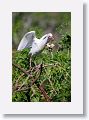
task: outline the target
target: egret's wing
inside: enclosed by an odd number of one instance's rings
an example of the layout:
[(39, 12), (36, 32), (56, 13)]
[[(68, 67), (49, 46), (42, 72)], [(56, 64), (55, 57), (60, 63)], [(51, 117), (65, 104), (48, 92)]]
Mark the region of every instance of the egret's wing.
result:
[(31, 31), (31, 32), (26, 33), (22, 39), (19, 45), (17, 50), (23, 50), (24, 48), (28, 48), (32, 47), (32, 44), (34, 40), (35, 36), (35, 31)]

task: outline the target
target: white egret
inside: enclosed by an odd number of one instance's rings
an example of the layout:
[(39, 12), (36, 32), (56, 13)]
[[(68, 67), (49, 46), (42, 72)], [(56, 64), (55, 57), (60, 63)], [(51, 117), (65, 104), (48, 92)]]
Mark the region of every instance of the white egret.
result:
[(19, 45), (17, 50), (21, 51), (22, 50), (26, 48), (30, 48), (29, 54), (31, 55), (30, 60), (30, 68), (31, 66), (31, 60), (32, 58), (31, 57), (35, 54), (39, 53), (40, 51), (44, 49), (45, 45), (51, 40), (54, 39), (52, 33), (49, 33), (45, 35), (39, 39), (36, 38), (35, 31), (29, 31), (31, 32), (27, 32), (23, 37)]

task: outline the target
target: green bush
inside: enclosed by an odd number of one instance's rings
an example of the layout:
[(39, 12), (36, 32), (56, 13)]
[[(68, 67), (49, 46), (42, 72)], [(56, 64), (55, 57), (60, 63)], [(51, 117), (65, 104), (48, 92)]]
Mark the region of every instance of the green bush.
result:
[[(26, 89), (32, 80), (32, 78), (28, 78), (28, 76), (27, 75), (23, 75), (21, 78), (20, 76), (24, 73), (16, 67), (14, 65), (12, 68), (12, 81), (13, 85), (12, 100), (14, 102), (27, 102), (28, 100), (27, 94), (28, 95), (30, 96), (30, 101), (33, 102), (45, 102), (46, 100), (43, 95), (39, 90), (37, 86), (39, 83), (39, 85), (43, 83), (44, 83), (44, 88), (47, 94), (51, 99), (52, 102), (70, 102), (71, 100), (71, 48), (71, 37), (67, 34), (63, 36), (64, 37), (60, 40), (59, 44), (62, 45), (63, 49), (62, 50), (52, 51), (51, 52), (46, 48), (39, 54), (32, 57), (32, 68), (33, 68), (38, 65), (42, 64), (43, 65), (41, 73), (36, 82), (31, 88), (29, 92), (25, 90), (23, 91), (17, 91), (20, 87)], [(29, 51), (30, 50), (26, 49), (24, 50), (19, 52), (17, 51), (13, 52), (13, 57), (12, 59), (13, 63), (14, 63), (20, 66), (26, 70), (29, 70), (29, 60), (30, 56), (28, 55)], [(34, 79), (36, 78), (38, 73), (37, 74), (36, 70), (33, 70), (32, 73), (31, 73)]]

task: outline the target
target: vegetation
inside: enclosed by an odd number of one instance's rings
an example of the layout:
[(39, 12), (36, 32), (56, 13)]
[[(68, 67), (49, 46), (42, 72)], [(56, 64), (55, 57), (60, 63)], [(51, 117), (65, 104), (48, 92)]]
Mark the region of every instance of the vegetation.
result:
[[(23, 27), (23, 25), (21, 19), (22, 18), (24, 13), (19, 13), (19, 15), (17, 15), (13, 25), (13, 38), (14, 42), (13, 46), (12, 63), (13, 61), (12, 72), (12, 101), (15, 102), (44, 102), (48, 101), (53, 102), (71, 102), (71, 45), (70, 26), (70, 14), (68, 13), (58, 14), (54, 14), (53, 12), (53, 16), (45, 13), (43, 16), (42, 13), (38, 13), (30, 14), (31, 17), (34, 18), (37, 16), (35, 15), (40, 16), (37, 18), (41, 19), (45, 18), (46, 15), (48, 19), (43, 24), (47, 22), (48, 25), (50, 21), (50, 17), (57, 16), (57, 19), (53, 28), (51, 25), (50, 29), (51, 27), (53, 34), (55, 30), (55, 32), (58, 36), (60, 34), (61, 36), (60, 38), (58, 37), (56, 42), (55, 40), (54, 43), (55, 45), (53, 49), (50, 49), (46, 47), (45, 48), (43, 51), (35, 56), (32, 57), (32, 66), (30, 69), (29, 64), (29, 60), (30, 56), (28, 55), (29, 51), (29, 49), (24, 49), (23, 51), (19, 51), (19, 52), (14, 50), (17, 45), (17, 43), (15, 43), (15, 38), (17, 38), (17, 36), (22, 37), (20, 36), (19, 35), (19, 31), (21, 34), (21, 31), (20, 31)], [(45, 31), (47, 30), (47, 26), (42, 26), (44, 27), (40, 28), (39, 23), (36, 19), (35, 21), (34, 19), (33, 24), (31, 24), (30, 30), (28, 27), (27, 31), (34, 30), (35, 30), (38, 38), (40, 38), (44, 33), (44, 29)], [(28, 16), (28, 12), (24, 15)], [(61, 18), (62, 20), (62, 21), (60, 20)]]

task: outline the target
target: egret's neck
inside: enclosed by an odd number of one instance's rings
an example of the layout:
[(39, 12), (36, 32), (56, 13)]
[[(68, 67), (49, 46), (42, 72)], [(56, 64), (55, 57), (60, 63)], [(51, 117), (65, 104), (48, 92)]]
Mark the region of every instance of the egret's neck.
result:
[(44, 44), (46, 44), (48, 41), (48, 37), (49, 36), (45, 35), (41, 38), (41, 42)]
[(44, 48), (48, 41), (48, 37), (46, 35), (44, 36), (40, 39), (39, 47), (42, 49)]

